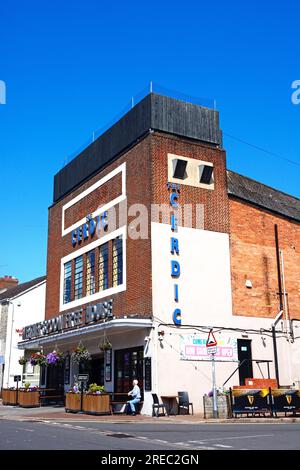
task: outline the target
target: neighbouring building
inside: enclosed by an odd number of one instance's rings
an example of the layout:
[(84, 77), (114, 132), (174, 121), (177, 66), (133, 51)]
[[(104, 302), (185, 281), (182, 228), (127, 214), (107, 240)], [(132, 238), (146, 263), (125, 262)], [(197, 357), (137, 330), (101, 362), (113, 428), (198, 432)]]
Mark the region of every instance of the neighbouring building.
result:
[(39, 385), (40, 373), (38, 366), (31, 366), (29, 362), (25, 365), (19, 365), (19, 359), (24, 354), (28, 359), (35, 349), (25, 350), (24, 352), (18, 348), (18, 343), (22, 340), (23, 330), (28, 323), (35, 323), (43, 320), (45, 316), (45, 302), (46, 280), (45, 276), (20, 284), (14, 283), (14, 287), (10, 287), (0, 294), (0, 356), (1, 360), (0, 371), (0, 389), (15, 386), (14, 379), (14, 375), (21, 375), (22, 384), (29, 382), (33, 385)]
[(16, 286), (19, 282), (17, 278), (11, 276), (7, 276), (7, 275), (5, 276), (0, 278), (0, 294), (11, 288)]
[[(81, 341), (93, 356), (88, 368), (90, 382), (104, 384), (107, 390), (121, 393), (130, 390), (132, 378), (138, 378), (143, 392), (143, 413), (152, 413), (152, 392), (162, 396), (175, 395), (182, 390), (187, 391), (196, 411), (202, 411), (202, 395), (211, 391), (211, 361), (207, 353), (206, 342), (211, 328), (218, 344), (215, 356), (218, 387), (244, 384), (247, 377), (278, 377), (282, 385), (300, 385), (300, 359), (298, 327), (300, 318), (300, 200), (228, 170), (217, 111), (157, 94), (151, 93), (54, 176), (54, 201), (49, 210), (46, 306), (45, 321), (37, 324), (27, 322), (20, 348), (43, 348), (45, 353), (57, 349), (66, 353), (65, 369), (48, 367), (42, 382), (46, 387), (63, 386), (67, 391), (82, 371), (72, 361), (71, 353)], [(278, 352), (277, 372), (274, 362), (274, 334)], [(103, 345), (108, 341), (113, 348), (104, 351)], [(241, 368), (227, 381), (242, 360)]]

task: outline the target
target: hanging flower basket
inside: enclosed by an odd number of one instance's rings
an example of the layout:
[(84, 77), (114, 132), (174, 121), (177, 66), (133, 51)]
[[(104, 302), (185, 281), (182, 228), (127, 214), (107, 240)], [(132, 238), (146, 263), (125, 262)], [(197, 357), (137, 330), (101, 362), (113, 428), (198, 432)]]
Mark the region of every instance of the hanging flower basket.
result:
[(20, 357), (18, 361), (19, 364), (21, 365), (25, 365), (27, 363), (27, 359), (23, 356), (24, 357)]
[(102, 352), (112, 349), (112, 345), (108, 339), (106, 337), (105, 340), (104, 339), (101, 343), (100, 342), (98, 346), (100, 350), (100, 351), (104, 351)]
[(73, 351), (72, 356), (73, 362), (77, 364), (81, 364), (80, 363), (89, 361), (91, 358), (91, 356), (88, 350), (82, 345), (78, 345), (78, 347)]
[(38, 365), (40, 366), (47, 365), (47, 360), (45, 355), (41, 353), (37, 352), (37, 353), (32, 354), (30, 358), (30, 364), (34, 366)]
[(64, 359), (64, 354), (54, 350), (46, 355), (47, 366), (48, 365), (59, 365), (63, 363), (65, 358)]

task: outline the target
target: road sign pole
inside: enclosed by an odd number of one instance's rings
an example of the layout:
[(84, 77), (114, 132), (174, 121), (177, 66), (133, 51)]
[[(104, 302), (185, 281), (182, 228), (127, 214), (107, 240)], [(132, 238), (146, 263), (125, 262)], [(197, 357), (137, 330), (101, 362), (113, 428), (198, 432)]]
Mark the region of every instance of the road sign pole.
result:
[(217, 396), (216, 382), (215, 365), (215, 354), (212, 354), (212, 374), (213, 392), (213, 418), (218, 418)]

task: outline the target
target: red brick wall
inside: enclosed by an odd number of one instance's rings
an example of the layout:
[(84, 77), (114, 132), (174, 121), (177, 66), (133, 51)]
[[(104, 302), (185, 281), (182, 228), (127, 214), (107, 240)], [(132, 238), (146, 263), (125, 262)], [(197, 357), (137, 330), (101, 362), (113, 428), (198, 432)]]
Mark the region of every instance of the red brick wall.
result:
[(121, 173), (118, 174), (102, 185), (98, 188), (93, 191), (76, 203), (70, 207), (65, 210), (65, 218), (64, 225), (65, 229), (69, 227), (77, 221), (82, 219), (87, 215), (93, 212), (101, 205), (105, 204), (121, 195), (122, 191), (122, 184)]
[[(54, 205), (49, 210), (48, 245), (47, 270), (46, 313), (46, 318), (50, 318), (59, 314), (60, 266), (61, 258), (75, 251), (78, 247), (73, 248), (71, 242), (71, 233), (61, 238), (61, 213), (62, 206), (114, 169), (126, 161), (126, 173), (127, 199), (128, 206), (140, 201), (149, 206), (150, 202), (150, 141), (146, 138), (129, 151), (70, 194)], [(127, 242), (127, 290), (110, 297), (114, 299), (113, 312), (115, 316), (135, 314), (142, 316), (150, 316), (152, 311), (151, 286), (151, 263), (150, 240), (132, 240), (128, 237)], [(74, 215), (74, 223), (81, 218), (84, 211), (81, 205), (77, 205)], [(110, 190), (112, 198), (116, 197), (114, 185)], [(81, 247), (91, 243), (91, 239), (81, 242)], [(101, 196), (96, 190), (96, 197)], [(97, 200), (92, 203), (97, 207)], [(92, 303), (100, 302), (98, 300)], [(85, 215), (89, 214), (88, 210)]]
[[(181, 185), (180, 196), (180, 205), (189, 204), (204, 204), (204, 226), (205, 230), (220, 232), (229, 233), (229, 211), (227, 191), (226, 162), (226, 155), (225, 151), (202, 144), (171, 136), (159, 134), (154, 134), (152, 141), (152, 179), (153, 195), (152, 202), (156, 204), (169, 204), (167, 184), (168, 180), (167, 155), (169, 153), (194, 159), (207, 161), (214, 164), (214, 190), (206, 189), (201, 189), (193, 186)], [(195, 215), (193, 210), (193, 227), (195, 227)]]
[[(231, 256), (232, 289), (233, 299), (233, 311), (235, 315), (266, 317), (275, 317), (279, 310), (278, 287), (274, 228), (274, 224), (278, 224), (279, 240), (279, 246), (283, 252), (285, 268), (285, 281), (291, 318), (300, 318), (300, 224), (288, 220), (283, 217), (274, 215), (269, 212), (234, 198), (230, 198)], [(246, 279), (252, 280), (253, 289), (246, 288), (245, 283)]]
[[(172, 136), (155, 133), (149, 135), (130, 150), (87, 182), (50, 208), (49, 213), (47, 274), (46, 309), (46, 318), (50, 318), (59, 314), (60, 264), (61, 258), (73, 252), (78, 246), (73, 248), (71, 242), (71, 233), (61, 238), (61, 212), (62, 206), (121, 164), (126, 161), (126, 183), (128, 206), (137, 203), (142, 203), (148, 207), (148, 228), (149, 238), (145, 240), (133, 240), (127, 237), (127, 291), (114, 295), (114, 316), (136, 314), (143, 316), (151, 316), (152, 312), (151, 267), (150, 214), (150, 203), (169, 204), (169, 192), (167, 188), (168, 177), (167, 164), (167, 154), (172, 153), (188, 157), (212, 162), (214, 166), (215, 189), (213, 191), (186, 186), (181, 186), (180, 199), (180, 205), (187, 204), (203, 203), (205, 207), (205, 229), (223, 232), (229, 232), (229, 213), (227, 191), (225, 152), (211, 147)], [(98, 200), (116, 197), (116, 191), (121, 189), (117, 185), (107, 186), (105, 195), (99, 191), (92, 192), (89, 198), (84, 198), (82, 204), (76, 204), (72, 209), (73, 220), (69, 216), (68, 225), (74, 223), (82, 218), (99, 205)], [(81, 246), (91, 243), (91, 239), (81, 242)], [(133, 219), (129, 217), (128, 222)]]

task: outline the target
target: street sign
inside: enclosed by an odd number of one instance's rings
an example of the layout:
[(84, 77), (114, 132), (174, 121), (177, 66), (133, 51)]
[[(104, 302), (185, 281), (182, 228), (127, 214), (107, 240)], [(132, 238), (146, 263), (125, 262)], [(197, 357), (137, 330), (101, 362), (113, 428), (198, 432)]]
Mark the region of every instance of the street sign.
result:
[(206, 344), (207, 349), (208, 348), (211, 347), (215, 347), (217, 346), (217, 342), (212, 330), (210, 330)]
[(89, 374), (78, 374), (77, 380), (80, 381), (88, 381), (89, 379)]
[(15, 375), (14, 378), (14, 382), (18, 382), (21, 381), (21, 375)]
[(217, 353), (217, 346), (207, 346), (207, 354), (212, 355)]

